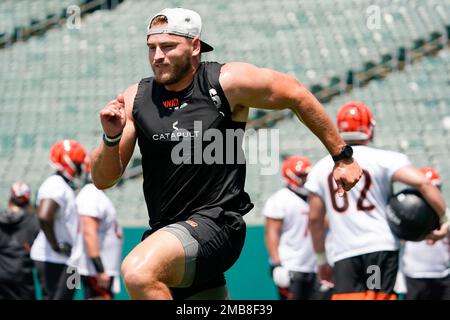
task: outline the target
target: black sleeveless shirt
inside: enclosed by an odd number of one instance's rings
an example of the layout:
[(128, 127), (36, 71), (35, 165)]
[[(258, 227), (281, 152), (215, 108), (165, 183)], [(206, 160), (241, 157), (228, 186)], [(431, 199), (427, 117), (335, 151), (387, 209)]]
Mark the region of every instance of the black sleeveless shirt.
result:
[[(219, 211), (234, 211), (244, 215), (254, 207), (248, 195), (244, 190), (246, 170), (242, 147), (243, 133), (245, 129), (245, 122), (236, 122), (231, 119), (230, 107), (219, 82), (221, 64), (213, 62), (202, 62), (196, 72), (193, 82), (185, 89), (179, 92), (168, 91), (150, 77), (140, 81), (134, 102), (133, 113), (138, 143), (142, 157), (143, 180), (143, 189), (148, 211), (150, 227), (156, 228), (184, 219), (197, 212), (216, 218)], [(212, 143), (216, 142), (216, 138), (203, 139), (203, 135), (207, 129), (215, 129), (223, 135), (223, 147), (207, 153), (214, 156), (223, 155), (213, 159), (224, 159), (221, 161), (205, 161), (202, 155), (205, 150)], [(234, 139), (234, 149), (225, 146), (226, 134), (232, 128), (241, 138)], [(240, 154), (244, 161), (237, 161)]]

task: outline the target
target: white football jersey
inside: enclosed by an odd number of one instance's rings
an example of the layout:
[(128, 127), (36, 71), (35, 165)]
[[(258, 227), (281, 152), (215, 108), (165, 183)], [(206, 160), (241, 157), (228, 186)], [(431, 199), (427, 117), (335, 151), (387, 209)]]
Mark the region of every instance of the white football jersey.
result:
[(426, 243), (426, 241), (414, 242), (406, 241), (405, 246), (402, 262), (403, 260), (403, 271), (405, 275), (411, 278), (443, 278), (450, 274), (450, 240), (448, 236), (432, 245)]
[(287, 188), (283, 188), (278, 191), (268, 198), (263, 211), (264, 216), (270, 218), (283, 220), (278, 250), (281, 263), (284, 267), (291, 271), (295, 271), (309, 273), (316, 272), (315, 254), (312, 246), (312, 242), (308, 225), (308, 219), (309, 207), (306, 202), (292, 191)]
[[(73, 246), (79, 226), (79, 218), (77, 212), (74, 192), (62, 177), (58, 175), (52, 175), (43, 182), (38, 191), (37, 199), (37, 203), (44, 199), (51, 199), (57, 203), (59, 207), (54, 218), (54, 230), (56, 239), (59, 243), (66, 242)], [(32, 246), (30, 255), (32, 259), (36, 261), (57, 263), (64, 264), (68, 261), (68, 257), (55, 252), (51, 247), (43, 231), (41, 229)]]
[(371, 148), (366, 146), (354, 146), (354, 157), (363, 170), (363, 175), (358, 184), (342, 197), (337, 196), (337, 187), (332, 175), (334, 163), (330, 155), (325, 157), (316, 164), (309, 174), (305, 187), (310, 191), (320, 196), (324, 201), (330, 223), (330, 227), (333, 237), (333, 258), (334, 262), (351, 257), (379, 251), (389, 251), (398, 250), (398, 241), (391, 232), (386, 219), (386, 210), (389, 198), (392, 192), (392, 175), (399, 169), (411, 163), (406, 156), (400, 153)]
[[(92, 184), (88, 184), (81, 189), (76, 198), (79, 216), (90, 216), (98, 219), (100, 223), (99, 228), (100, 254), (103, 264), (106, 273), (112, 276), (118, 276), (120, 271), (121, 256), (122, 254), (123, 234), (122, 230), (118, 223), (116, 211), (111, 201), (104, 192), (98, 189)], [(91, 276), (95, 276), (97, 273), (86, 251), (82, 230), (80, 230), (77, 236), (76, 244), (74, 249), (74, 253), (68, 263), (72, 266), (77, 267), (78, 271), (82, 275)]]

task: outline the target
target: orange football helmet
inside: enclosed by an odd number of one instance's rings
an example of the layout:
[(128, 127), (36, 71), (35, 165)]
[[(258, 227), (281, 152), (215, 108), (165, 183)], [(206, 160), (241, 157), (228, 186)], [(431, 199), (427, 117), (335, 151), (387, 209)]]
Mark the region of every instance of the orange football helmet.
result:
[(82, 167), (85, 163), (86, 157), (86, 152), (84, 147), (78, 142), (74, 140), (63, 140), (57, 142), (53, 144), (50, 150), (50, 161), (52, 166), (57, 170), (63, 174), (67, 179), (72, 180), (81, 174), (83, 170)]
[(307, 175), (311, 170), (312, 165), (310, 160), (306, 157), (300, 156), (291, 156), (283, 161), (282, 168), (282, 174), (289, 186), (293, 187), (295, 189), (303, 186), (306, 180)]
[(373, 117), (371, 110), (366, 105), (359, 101), (349, 101), (340, 108), (337, 114), (337, 125), (342, 137), (345, 141), (355, 141), (372, 140), (374, 132), (373, 131), (376, 123)]

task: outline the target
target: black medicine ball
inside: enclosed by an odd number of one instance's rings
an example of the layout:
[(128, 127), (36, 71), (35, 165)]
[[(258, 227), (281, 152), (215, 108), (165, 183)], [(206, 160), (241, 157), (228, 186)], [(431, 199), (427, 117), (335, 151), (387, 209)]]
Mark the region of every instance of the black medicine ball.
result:
[(433, 209), (425, 200), (418, 190), (410, 189), (405, 189), (392, 196), (389, 202), (387, 213), (387, 219), (392, 232), (399, 238), (410, 241), (421, 241), (433, 230), (439, 227), (439, 218)]

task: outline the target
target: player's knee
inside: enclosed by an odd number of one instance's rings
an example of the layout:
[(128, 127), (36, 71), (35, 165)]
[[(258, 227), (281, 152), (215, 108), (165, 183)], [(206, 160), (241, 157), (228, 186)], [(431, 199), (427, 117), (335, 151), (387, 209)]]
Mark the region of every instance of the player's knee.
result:
[(142, 265), (139, 265), (139, 261), (127, 258), (122, 264), (121, 269), (122, 274), (124, 282), (127, 288), (148, 288), (154, 286), (159, 280), (156, 273), (150, 266), (146, 266), (146, 269), (142, 268)]

